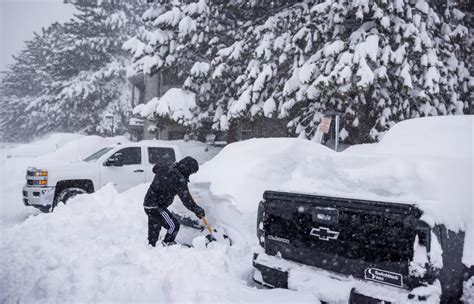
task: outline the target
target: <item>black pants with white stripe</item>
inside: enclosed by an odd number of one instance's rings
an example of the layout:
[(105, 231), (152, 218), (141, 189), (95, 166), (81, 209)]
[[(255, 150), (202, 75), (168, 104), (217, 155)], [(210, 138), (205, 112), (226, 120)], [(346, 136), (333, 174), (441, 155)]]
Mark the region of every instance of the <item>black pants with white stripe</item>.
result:
[(148, 240), (150, 245), (155, 246), (157, 241), (158, 241), (161, 228), (164, 227), (168, 230), (163, 240), (166, 243), (173, 242), (175, 239), (180, 227), (180, 225), (170, 212), (165, 208), (154, 208), (150, 209), (145, 207), (145, 211), (148, 217)]

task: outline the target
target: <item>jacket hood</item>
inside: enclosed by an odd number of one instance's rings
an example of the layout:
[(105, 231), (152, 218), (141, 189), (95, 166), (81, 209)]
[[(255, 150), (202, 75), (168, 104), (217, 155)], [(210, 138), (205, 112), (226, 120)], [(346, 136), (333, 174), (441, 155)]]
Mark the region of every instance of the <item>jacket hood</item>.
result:
[(199, 165), (196, 159), (192, 157), (188, 156), (177, 162), (177, 169), (182, 173), (185, 178), (189, 181), (189, 176), (194, 173), (196, 173), (199, 169)]

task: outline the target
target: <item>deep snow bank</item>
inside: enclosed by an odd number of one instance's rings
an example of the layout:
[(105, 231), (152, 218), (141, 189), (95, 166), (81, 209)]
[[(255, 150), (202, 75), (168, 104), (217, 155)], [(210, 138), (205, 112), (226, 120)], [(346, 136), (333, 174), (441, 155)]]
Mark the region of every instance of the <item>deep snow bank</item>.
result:
[(375, 152), (381, 154), (386, 154), (412, 156), (417, 156), (425, 158), (440, 158), (463, 159), (472, 161), (473, 154), (474, 126), (474, 116), (470, 115), (461, 115), (459, 116), (451, 116), (429, 117), (405, 120), (393, 126), (376, 146)]
[[(420, 186), (410, 191), (405, 191), (406, 196), (417, 200), (421, 207), (425, 212), (424, 218), (428, 221), (444, 223), (453, 230), (462, 230), (466, 231), (463, 263), (469, 266), (474, 265), (474, 164), (473, 160), (474, 152), (474, 116), (469, 115), (461, 116), (445, 116), (406, 120), (395, 125), (383, 138), (379, 144), (365, 145), (348, 149), (347, 153), (374, 154), (397, 159), (415, 170), (405, 183)], [(417, 177), (418, 181), (413, 180), (413, 176)]]
[(346, 152), (336, 153), (318, 144), (303, 140), (283, 138), (277, 139), (255, 139), (229, 145), (209, 163), (205, 164), (193, 180), (210, 182), (212, 193), (220, 195), (229, 195), (238, 209), (245, 213), (254, 214), (265, 190), (276, 190), (313, 193), (387, 201), (416, 203), (424, 212), (423, 219), (432, 224), (442, 223), (454, 231), (462, 230), (466, 231), (466, 242), (464, 260), (465, 265), (474, 265), (473, 196), (472, 128), (474, 121), (473, 116), (456, 116), (419, 119), (404, 122), (390, 130), (381, 143), (351, 148)]
[[(76, 197), (66, 206), (61, 205), (51, 214), (43, 214), (29, 218), (23, 223), (4, 231), (0, 244), (1, 259), (0, 264), (0, 301), (5, 303), (30, 302), (148, 302), (171, 303), (256, 303), (269, 300), (282, 303), (299, 302), (318, 303), (311, 294), (294, 292), (287, 290), (264, 290), (248, 286), (252, 269), (251, 263), (253, 250), (246, 243), (238, 242), (232, 247), (214, 243), (207, 248), (200, 246), (196, 248), (176, 247), (165, 248), (161, 247), (151, 248), (146, 243), (146, 216), (141, 205), (147, 186), (142, 185), (120, 194), (109, 185), (96, 193)], [(209, 201), (211, 196), (207, 196), (206, 210), (214, 209)], [(193, 193), (200, 192), (195, 188)]]
[(292, 138), (267, 138), (265, 139), (253, 139), (228, 145), (211, 161), (202, 166), (200, 170), (196, 175), (191, 177), (191, 182), (210, 182), (212, 192), (217, 195), (228, 195), (233, 198), (236, 206), (241, 212), (255, 212), (265, 190), (273, 189), (288, 182), (293, 171), (302, 164), (307, 163), (310, 157), (323, 159), (334, 152), (326, 147), (307, 140)]
[(436, 157), (423, 157), (404, 155), (397, 155), (397, 150), (393, 149), (391, 155), (357, 153), (336, 153), (318, 144), (304, 140), (296, 139), (280, 138), (278, 139), (255, 139), (237, 143), (228, 146), (210, 162), (206, 163), (191, 181), (198, 182), (209, 182), (211, 191), (215, 194), (231, 196), (237, 208), (243, 212), (255, 212), (264, 190), (274, 190), (293, 191), (403, 202), (415, 202), (426, 212), (425, 218), (432, 222), (443, 222), (454, 230), (465, 229), (472, 218), (470, 213), (472, 200), (472, 159), (465, 155), (461, 156), (455, 146), (457, 159), (440, 159)]

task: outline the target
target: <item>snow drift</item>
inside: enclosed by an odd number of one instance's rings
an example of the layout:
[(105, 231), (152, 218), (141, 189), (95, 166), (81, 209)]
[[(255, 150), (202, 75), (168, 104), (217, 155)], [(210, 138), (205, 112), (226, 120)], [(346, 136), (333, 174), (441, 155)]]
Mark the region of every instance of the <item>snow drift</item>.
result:
[(304, 140), (283, 138), (277, 139), (255, 139), (229, 145), (209, 163), (205, 164), (194, 180), (210, 182), (212, 193), (220, 195), (230, 195), (234, 200), (236, 207), (243, 212), (256, 214), (257, 205), (265, 190), (275, 190), (318, 194), (385, 201), (416, 203), (424, 212), (423, 219), (431, 224), (442, 223), (454, 231), (466, 230), (466, 243), (463, 261), (467, 266), (474, 265), (474, 252), (473, 201), (473, 171), (472, 152), (474, 116), (452, 116), (427, 118), (404, 121), (393, 128), (379, 144), (365, 145), (353, 148), (341, 153), (336, 153), (318, 144)]
[(265, 190), (272, 189), (288, 182), (291, 177), (290, 173), (298, 167), (307, 163), (310, 157), (321, 159), (335, 153), (326, 147), (303, 139), (287, 138), (270, 138), (266, 139), (253, 139), (228, 145), (211, 161), (205, 164), (195, 176), (191, 176), (191, 182), (210, 182), (212, 192), (217, 195), (229, 195), (233, 198), (237, 208), (244, 212), (256, 212), (258, 203), (262, 199), (262, 195)]
[(286, 290), (266, 291), (247, 286), (251, 273), (251, 249), (243, 244), (230, 247), (212, 242), (209, 247), (201, 246), (194, 248), (177, 247), (163, 248), (148, 247), (146, 240), (146, 217), (142, 207), (143, 196), (147, 188), (144, 184), (119, 195), (110, 184), (92, 195), (85, 195), (74, 198), (68, 206), (59, 206), (53, 214), (44, 214), (28, 218), (23, 224), (15, 226), (6, 232), (0, 243), (0, 248), (3, 258), (0, 263), (1, 300), (6, 303), (27, 302), (155, 302), (165, 303), (257, 302), (266, 300), (269, 295), (278, 302), (288, 302), (294, 300), (308, 302), (315, 300), (308, 294), (299, 294)]

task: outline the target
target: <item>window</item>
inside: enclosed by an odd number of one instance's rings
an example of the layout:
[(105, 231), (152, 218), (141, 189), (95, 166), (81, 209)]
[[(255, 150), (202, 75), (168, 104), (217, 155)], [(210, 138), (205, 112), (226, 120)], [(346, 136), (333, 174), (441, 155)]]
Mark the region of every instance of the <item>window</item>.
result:
[(111, 156), (111, 159), (115, 158), (119, 158), (122, 162), (123, 165), (134, 165), (141, 164), (141, 148), (139, 147), (128, 147), (130, 148), (125, 148), (118, 151)]
[(89, 156), (85, 159), (83, 160), (86, 162), (93, 162), (97, 160), (102, 156), (114, 148), (110, 147), (106, 147), (108, 148), (103, 148)]
[(163, 163), (174, 163), (176, 160), (175, 156), (174, 149), (170, 148), (165, 148), (151, 147), (149, 148), (148, 149), (148, 159), (150, 164)]

